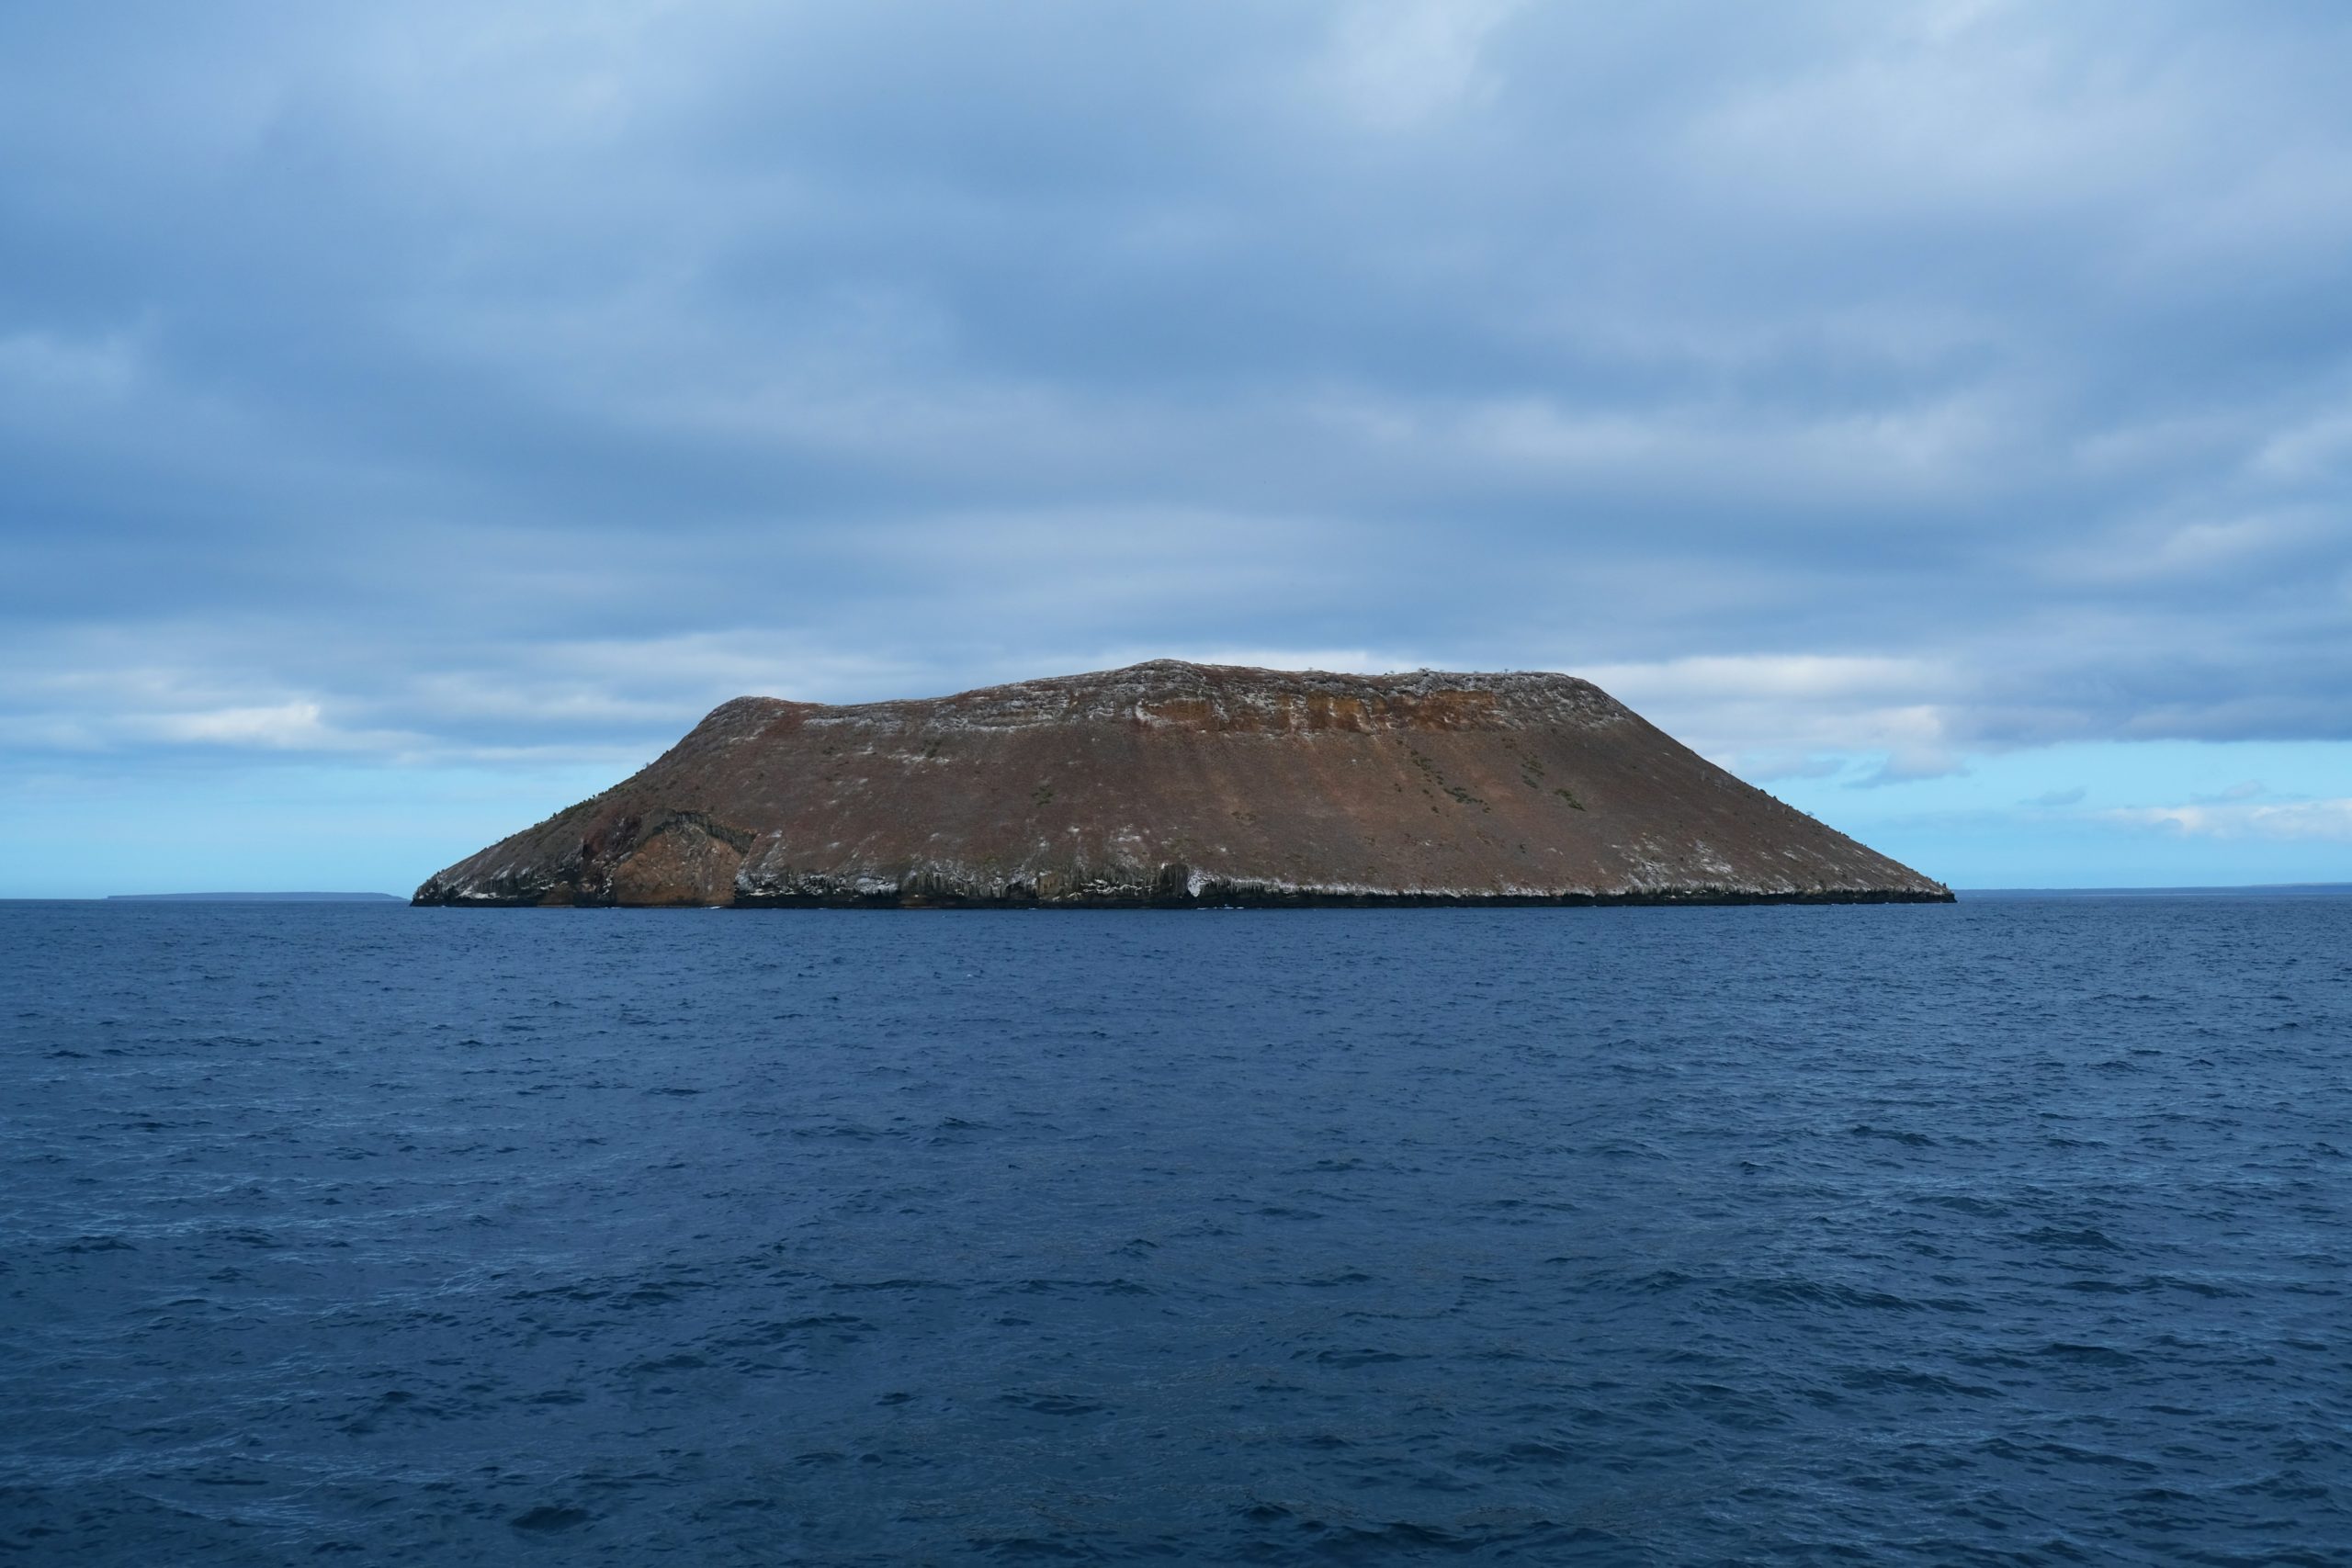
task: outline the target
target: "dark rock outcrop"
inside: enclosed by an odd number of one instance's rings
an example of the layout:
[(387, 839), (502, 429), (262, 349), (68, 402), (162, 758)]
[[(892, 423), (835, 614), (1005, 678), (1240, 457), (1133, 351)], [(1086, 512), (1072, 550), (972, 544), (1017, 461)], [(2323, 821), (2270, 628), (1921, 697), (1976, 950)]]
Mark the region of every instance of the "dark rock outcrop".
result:
[(1023, 682), (936, 699), (831, 706), (748, 696), (721, 705), (666, 754), (628, 780), (433, 875), (414, 902), (457, 905), (1088, 905), (1948, 901), (1949, 890), (1738, 780), (1682, 746), (1584, 680), (1542, 673), (1363, 676), (1154, 662), (1109, 672)]

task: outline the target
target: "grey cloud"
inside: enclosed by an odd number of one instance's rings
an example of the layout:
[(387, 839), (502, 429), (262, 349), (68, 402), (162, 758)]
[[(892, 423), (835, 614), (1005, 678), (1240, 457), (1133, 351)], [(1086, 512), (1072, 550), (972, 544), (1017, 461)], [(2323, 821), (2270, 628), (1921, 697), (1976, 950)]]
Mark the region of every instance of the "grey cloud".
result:
[[(1888, 779), (1951, 766), (1966, 750), (2091, 738), (2352, 738), (2352, 116), (2334, 78), (2352, 19), (2333, 6), (939, 6), (420, 5), (376, 14), (105, 5), (0, 18), (0, 718), (21, 745), (345, 744), (392, 756), (541, 744), (641, 747), (742, 688), (842, 698), (946, 687), (1150, 651), (1332, 650), (1436, 664), (1648, 668), (1713, 658), (1724, 685), (1659, 689), (1658, 716), (1763, 768), (1853, 749), (1888, 752)], [(1892, 660), (1923, 674), (1892, 689), (1748, 691), (1735, 671), (1796, 658)]]

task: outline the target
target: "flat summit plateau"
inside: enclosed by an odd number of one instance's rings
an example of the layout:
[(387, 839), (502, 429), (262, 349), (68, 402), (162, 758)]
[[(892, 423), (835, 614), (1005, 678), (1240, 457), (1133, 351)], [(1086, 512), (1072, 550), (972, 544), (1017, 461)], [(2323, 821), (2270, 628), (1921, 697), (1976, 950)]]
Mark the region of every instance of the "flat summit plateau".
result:
[(435, 874), (413, 896), (418, 905), (1101, 906), (1950, 901), (1949, 889), (1752, 787), (1684, 747), (1589, 682), (1560, 673), (1415, 673), (1374, 677), (1159, 661), (1105, 672), (1024, 682), (938, 698), (834, 706), (749, 696), (724, 703), (662, 756), (629, 779)]

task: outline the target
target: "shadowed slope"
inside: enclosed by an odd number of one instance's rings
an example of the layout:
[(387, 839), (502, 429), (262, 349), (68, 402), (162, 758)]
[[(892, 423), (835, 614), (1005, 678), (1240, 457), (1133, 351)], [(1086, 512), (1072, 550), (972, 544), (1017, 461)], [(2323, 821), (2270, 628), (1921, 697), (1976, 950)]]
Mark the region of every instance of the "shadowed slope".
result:
[(722, 705), (666, 754), (628, 781), (434, 875), (414, 895), (418, 904), (1190, 904), (1193, 903), (1911, 901), (1949, 899), (1947, 889), (1734, 778), (1580, 679), (1540, 673), (1359, 676), (1156, 661), (1114, 671), (1023, 682), (928, 700), (831, 706), (748, 696)]

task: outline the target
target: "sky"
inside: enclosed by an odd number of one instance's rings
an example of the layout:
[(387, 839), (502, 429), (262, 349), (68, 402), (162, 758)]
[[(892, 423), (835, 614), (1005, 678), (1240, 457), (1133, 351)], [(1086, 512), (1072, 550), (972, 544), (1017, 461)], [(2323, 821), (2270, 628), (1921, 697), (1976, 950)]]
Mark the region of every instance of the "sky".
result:
[(858, 702), (1168, 658), (1338, 669), (1559, 669), (1587, 676), (1740, 775), (1957, 887), (2352, 881), (2352, 6), (2158, 0), (1347, 4), (445, 3), (379, 7), (81, 3), (0, 8), (0, 897), (251, 887), (412, 888), (432, 871), (618, 779), (736, 694)]

